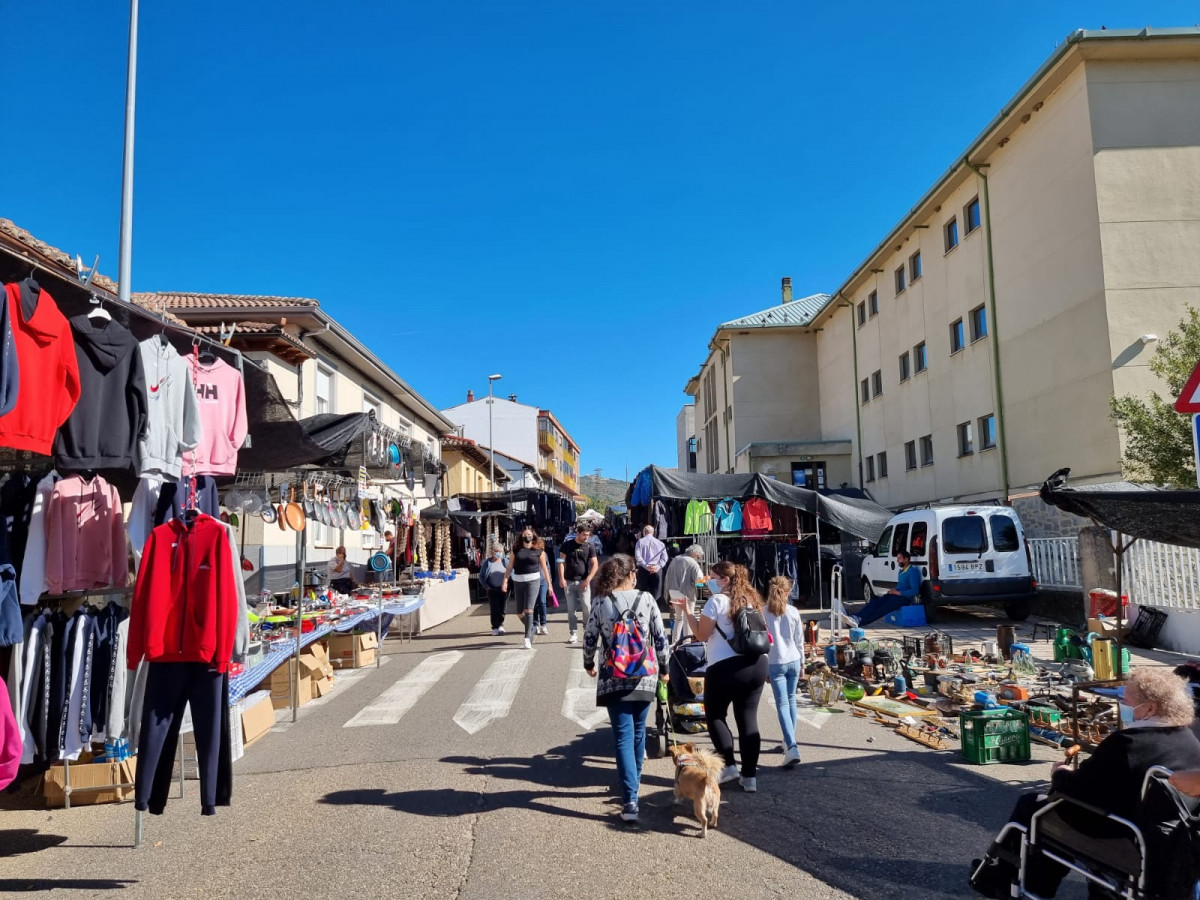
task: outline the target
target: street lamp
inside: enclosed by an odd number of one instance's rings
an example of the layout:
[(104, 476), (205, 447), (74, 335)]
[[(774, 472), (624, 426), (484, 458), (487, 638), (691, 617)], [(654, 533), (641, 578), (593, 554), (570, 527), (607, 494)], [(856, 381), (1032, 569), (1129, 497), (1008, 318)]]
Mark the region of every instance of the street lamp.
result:
[(494, 402), (493, 393), (493, 383), (503, 377), (499, 374), (493, 374), (488, 376), (488, 386), (489, 392), (487, 401), (489, 409), (489, 443), (490, 465), (490, 486), (492, 491), (495, 491), (496, 487), (494, 471), (495, 466), (494, 462), (493, 421), (493, 406)]

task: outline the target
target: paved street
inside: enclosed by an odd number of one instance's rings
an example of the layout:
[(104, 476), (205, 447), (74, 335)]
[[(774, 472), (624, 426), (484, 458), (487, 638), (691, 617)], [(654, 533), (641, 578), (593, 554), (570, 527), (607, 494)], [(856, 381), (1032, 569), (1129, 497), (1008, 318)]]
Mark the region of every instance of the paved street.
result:
[[(646, 762), (641, 823), (634, 829), (617, 822), (610, 734), (578, 672), (580, 650), (567, 645), (563, 614), (552, 616), (551, 635), (526, 653), (515, 636), (492, 638), (483, 609), (476, 608), (413, 642), (388, 641), (382, 667), (340, 675), (333, 693), (302, 708), (298, 723), (281, 722), (237, 763), (234, 805), (214, 818), (200, 818), (196, 783), (159, 818), (148, 817), (144, 847), (133, 850), (133, 805), (0, 812), (0, 897), (53, 889), (54, 897), (224, 897), (333, 896), (462, 898), (621, 896), (950, 897), (963, 897), (966, 864), (987, 842), (1023, 785), (1044, 776), (1054, 752), (1038, 746), (1033, 764), (979, 768), (964, 764), (956, 754), (930, 751), (846, 713), (806, 713), (801, 735), (805, 763), (796, 772), (781, 771), (777, 723), (768, 689), (760, 712), (767, 743), (756, 796), (742, 793), (735, 784), (724, 792), (719, 829), (701, 843), (694, 822), (672, 810), (670, 761)], [(994, 625), (989, 613), (961, 615), (960, 627)]]

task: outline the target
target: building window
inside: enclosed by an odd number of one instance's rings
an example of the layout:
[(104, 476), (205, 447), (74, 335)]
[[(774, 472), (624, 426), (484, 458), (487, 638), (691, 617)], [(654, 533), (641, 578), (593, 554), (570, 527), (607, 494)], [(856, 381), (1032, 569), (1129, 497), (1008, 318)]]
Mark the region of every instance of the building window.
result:
[(995, 419), (994, 414), (989, 414), (978, 419), (980, 450), (985, 450), (994, 449), (996, 445), (996, 436)]
[(928, 466), (934, 464), (934, 459), (932, 435), (927, 435), (920, 438), (921, 462), (921, 466)]
[(315, 413), (322, 414), (333, 412), (333, 398), (334, 374), (332, 370), (318, 363), (315, 379)]
[(870, 399), (869, 379), (865, 378), (860, 381), (860, 385), (861, 403), (866, 404)]
[(858, 323), (860, 327), (867, 321), (867, 310), (865, 301), (860, 301), (857, 308), (858, 314)]
[(696, 437), (690, 437), (687, 442), (687, 471), (692, 472), (696, 472), (698, 449), (698, 441)]
[(914, 372), (918, 373), (926, 371), (928, 367), (927, 352), (925, 341), (914, 346), (913, 351)]
[(918, 251), (909, 258), (909, 282), (913, 283), (920, 279), (922, 275), (922, 264), (920, 251)]
[(888, 477), (887, 455), (885, 450), (877, 455), (877, 466), (878, 476), (880, 479)]
[(903, 382), (908, 380), (910, 376), (910, 356), (907, 351), (899, 356), (899, 381)]
[(874, 318), (879, 312), (878, 295), (877, 291), (872, 291), (868, 296), (867, 300), (869, 317)]
[(883, 391), (883, 387), (882, 374), (881, 370), (877, 370), (871, 375), (872, 385), (872, 397), (877, 397), (881, 395)]
[(956, 247), (959, 241), (957, 217), (952, 217), (944, 226), (943, 231), (944, 235), (945, 251), (948, 252)]
[(964, 324), (961, 318), (950, 325), (950, 351), (951, 355), (955, 354), (963, 349), (965, 345), (964, 334)]
[(867, 456), (864, 461), (865, 465), (865, 482), (873, 482), (875, 479), (875, 460), (873, 456)]
[(903, 265), (896, 269), (894, 274), (895, 280), (895, 292), (897, 296), (906, 290), (905, 269)]
[(970, 327), (970, 334), (972, 343), (981, 339), (987, 336), (987, 325), (986, 310), (984, 305), (981, 305), (970, 311), (969, 315)]
[(964, 221), (966, 228), (966, 233), (969, 234), (979, 228), (981, 223), (980, 206), (979, 198), (977, 196), (967, 203), (964, 209)]
[(382, 406), (379, 400), (364, 392), (363, 399), (363, 412), (373, 414), (376, 422), (381, 424)]
[(905, 443), (905, 456), (906, 470), (913, 470), (917, 468), (917, 454), (915, 441), (910, 441)]
[(402, 417), (398, 417), (397, 428), (401, 435), (412, 439), (413, 429), (412, 423)]
[(971, 455), (973, 452), (972, 427), (970, 422), (965, 422), (957, 425), (959, 457)]

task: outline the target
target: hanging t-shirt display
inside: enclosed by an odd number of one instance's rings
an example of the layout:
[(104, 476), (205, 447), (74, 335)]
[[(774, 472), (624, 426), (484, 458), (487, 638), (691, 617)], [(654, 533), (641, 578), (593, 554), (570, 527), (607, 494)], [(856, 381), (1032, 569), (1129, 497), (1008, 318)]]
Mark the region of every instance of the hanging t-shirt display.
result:
[(60, 471), (109, 469), (133, 471), (139, 443), (144, 436), (147, 423), (147, 391), (138, 344), (131, 332), (117, 321), (81, 315), (70, 319), (80, 380), (80, 401), (60, 429), (54, 442), (55, 463)]
[(716, 504), (714, 514), (717, 530), (724, 533), (737, 532), (742, 529), (743, 519), (741, 505), (736, 499), (726, 498)]
[(138, 443), (138, 476), (155, 475), (174, 480), (180, 478), (184, 452), (197, 448), (202, 436), (199, 406), (192, 380), (192, 368), (165, 338), (157, 337), (139, 343), (139, 350), (147, 388), (147, 426), (143, 439)]
[(122, 504), (115, 487), (98, 474), (89, 480), (77, 474), (62, 479), (52, 488), (46, 516), (46, 584), (52, 593), (108, 587), (124, 587), (128, 581), (128, 562)]
[[(0, 419), (0, 446), (50, 455), (55, 434), (74, 409), (80, 395), (80, 378), (70, 326), (47, 291), (36, 289), (28, 279), (22, 283), (5, 285), (8, 317), (12, 333), (16, 365), (19, 371), (16, 406)], [(0, 384), (6, 379), (0, 370)], [(2, 368), (9, 368), (6, 360)]]
[(746, 535), (766, 535), (771, 532), (772, 524), (771, 512), (766, 500), (760, 497), (754, 497), (747, 500), (742, 509), (742, 532)]
[(193, 374), (193, 382), (200, 412), (201, 436), (195, 450), (184, 454), (184, 470), (185, 474), (230, 475), (236, 473), (238, 452), (246, 438), (248, 430), (243, 379), (237, 369), (220, 359), (205, 363), (193, 356), (187, 359)]

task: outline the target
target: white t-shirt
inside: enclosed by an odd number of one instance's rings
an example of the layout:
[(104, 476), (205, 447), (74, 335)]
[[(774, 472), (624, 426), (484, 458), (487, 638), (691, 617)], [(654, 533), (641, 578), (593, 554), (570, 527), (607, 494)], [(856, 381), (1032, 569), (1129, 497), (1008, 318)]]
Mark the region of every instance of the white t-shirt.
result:
[(723, 594), (716, 594), (709, 598), (702, 611), (702, 615), (714, 620), (719, 629), (715, 628), (706, 643), (707, 662), (708, 666), (739, 655), (731, 647), (721, 632), (728, 636), (733, 636), (733, 624), (728, 612), (730, 605), (729, 598)]

